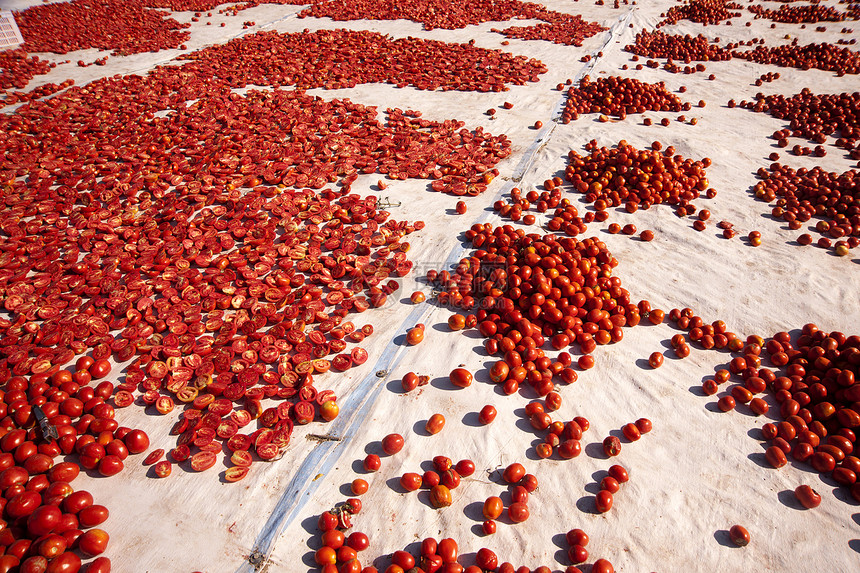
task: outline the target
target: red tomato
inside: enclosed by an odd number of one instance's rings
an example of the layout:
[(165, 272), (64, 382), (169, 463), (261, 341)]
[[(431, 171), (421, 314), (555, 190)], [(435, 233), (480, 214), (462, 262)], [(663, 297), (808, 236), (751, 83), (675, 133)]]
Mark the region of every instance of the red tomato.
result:
[(457, 368), (450, 373), (449, 378), (453, 385), (460, 388), (465, 388), (470, 386), (472, 382), (472, 374), (467, 370), (463, 368)]
[(515, 463), (510, 464), (504, 471), (503, 474), (503, 478), (506, 482), (511, 484), (519, 482), (523, 478), (525, 474), (525, 468), (519, 463)]
[(109, 535), (103, 530), (96, 528), (87, 531), (78, 538), (78, 549), (85, 555), (91, 557), (99, 555), (105, 551), (109, 540)]
[(613, 498), (612, 493), (606, 490), (602, 490), (595, 496), (595, 501), (598, 512), (603, 513), (607, 512), (611, 509), (613, 502)]
[(128, 450), (132, 454), (142, 453), (148, 449), (150, 445), (150, 441), (147, 434), (143, 430), (135, 429), (128, 432), (123, 439)]
[(72, 493), (63, 500), (63, 508), (67, 513), (77, 514), (82, 510), (93, 505), (94, 499), (92, 495), (88, 491), (80, 490)]
[(458, 546), (455, 540), (448, 538), (444, 538), (438, 544), (437, 553), (442, 559), (443, 563), (454, 563), (457, 561), (458, 553)]
[(614, 568), (608, 560), (604, 559), (597, 559), (592, 566), (591, 573), (614, 573)]
[(50, 533), (58, 524), (62, 515), (61, 511), (58, 507), (51, 505), (43, 505), (30, 514), (27, 520), (27, 528), (30, 533), (35, 536), (41, 536)]
[(508, 515), (511, 521), (515, 523), (520, 523), (526, 521), (529, 516), (528, 506), (524, 503), (519, 502), (517, 503), (512, 503), (508, 508)]
[(421, 488), (422, 483), (422, 479), (421, 475), (413, 472), (407, 472), (401, 476), (400, 480), (400, 484), (405, 490), (410, 491), (416, 491)]
[(93, 379), (97, 379), (104, 378), (111, 370), (111, 365), (109, 361), (105, 359), (99, 359), (94, 362), (89, 368), (88, 370), (91, 375)]
[(399, 434), (394, 433), (386, 436), (382, 441), (382, 446), (383, 450), (386, 454), (391, 455), (398, 453), (403, 448), (404, 442), (404, 438)]
[(479, 419), (480, 423), (486, 425), (494, 421), (496, 417), (497, 413), (496, 409), (490, 405), (485, 405), (481, 410), (479, 414)]
[(489, 520), (494, 520), (501, 516), (504, 509), (504, 505), (502, 499), (496, 496), (491, 496), (483, 503), (483, 516)]
[(796, 488), (794, 492), (799, 502), (806, 508), (811, 509), (819, 506), (821, 502), (821, 497), (810, 485), (801, 485)]
[(498, 565), (498, 557), (494, 552), (486, 548), (482, 548), (478, 550), (476, 557), (476, 565), (482, 570), (489, 570), (493, 571), (497, 569)]

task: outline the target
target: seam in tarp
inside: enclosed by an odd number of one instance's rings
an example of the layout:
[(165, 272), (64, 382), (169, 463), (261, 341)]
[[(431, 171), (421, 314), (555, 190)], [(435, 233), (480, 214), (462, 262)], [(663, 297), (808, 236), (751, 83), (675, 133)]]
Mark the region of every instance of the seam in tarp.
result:
[[(339, 460), (345, 448), (337, 448), (353, 437), (358, 427), (363, 423), (388, 379), (387, 375), (399, 364), (405, 354), (403, 345), (391, 341), (371, 371), (342, 402), (341, 412), (354, 412), (350, 415), (340, 416), (329, 424), (329, 434), (337, 436), (342, 440), (321, 442), (306, 456), (294, 477), (290, 481), (261, 530), (250, 553), (264, 555), (263, 564), (267, 563), (278, 537), (293, 521), (322, 482), (317, 476), (327, 474)], [(509, 182), (505, 183), (496, 196), (496, 200), (501, 199), (523, 176), (531, 166), (537, 153), (550, 139), (555, 129), (566, 99), (566, 89), (555, 107), (554, 120), (540, 132), (514, 170)], [(435, 310), (435, 305), (423, 305), (411, 312), (396, 331), (403, 332), (408, 326), (421, 322)], [(604, 51), (627, 25), (635, 8), (622, 15), (609, 31), (607, 39), (598, 51)], [(451, 249), (443, 268), (448, 268), (461, 259), (468, 248), (461, 246)], [(592, 70), (598, 59), (594, 57), (577, 74), (575, 83)], [(246, 561), (237, 569), (237, 573), (251, 573), (259, 568)], [(486, 222), (495, 213), (484, 211), (473, 223)], [(382, 371), (387, 373), (380, 378), (376, 373)]]

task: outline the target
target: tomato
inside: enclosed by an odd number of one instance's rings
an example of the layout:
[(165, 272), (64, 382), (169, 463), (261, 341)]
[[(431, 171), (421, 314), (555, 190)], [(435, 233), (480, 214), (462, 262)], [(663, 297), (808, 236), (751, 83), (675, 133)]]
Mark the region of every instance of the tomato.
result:
[(610, 467), (608, 471), (610, 476), (617, 480), (620, 483), (624, 483), (629, 480), (629, 476), (627, 470), (622, 466), (617, 464)]
[(8, 518), (15, 519), (28, 516), (34, 512), (42, 503), (42, 497), (38, 492), (30, 491), (25, 491), (15, 496), (6, 503), (5, 512), (8, 516)]
[(516, 485), (511, 490), (511, 501), (515, 503), (527, 503), (529, 498), (529, 493), (527, 489), (520, 485)]
[(337, 561), (337, 552), (330, 547), (324, 546), (317, 550), (314, 556), (314, 559), (316, 563), (323, 566), (328, 565), (335, 565)]
[(92, 494), (84, 490), (79, 490), (68, 495), (63, 501), (63, 510), (72, 514), (77, 514), (82, 510), (93, 505), (94, 498), (93, 498)]
[(369, 539), (367, 535), (361, 532), (354, 532), (350, 534), (346, 540), (346, 545), (352, 548), (356, 551), (361, 551), (366, 550), (369, 546)]
[(374, 472), (379, 470), (381, 466), (381, 461), (378, 455), (374, 454), (369, 454), (363, 462), (363, 466), (366, 472)]
[(617, 493), (620, 488), (620, 484), (614, 477), (610, 476), (605, 476), (601, 481), (600, 485), (601, 489), (609, 492), (613, 494)]
[(472, 374), (467, 370), (463, 368), (455, 368), (449, 375), (450, 380), (453, 385), (460, 388), (465, 388), (470, 386), (472, 382)]
[(95, 528), (87, 531), (78, 539), (78, 548), (84, 555), (91, 557), (99, 555), (105, 551), (109, 540), (109, 535), (103, 530)]
[(433, 508), (437, 509), (450, 506), (452, 503), (452, 497), (450, 489), (446, 486), (442, 484), (438, 484), (433, 486), (430, 491), (430, 503)]
[(453, 462), (449, 457), (445, 456), (435, 456), (432, 461), (435, 469), (440, 472), (444, 472), (450, 470), (453, 466)]
[(369, 485), (367, 481), (360, 478), (356, 478), (351, 484), (351, 490), (354, 495), (362, 495), (368, 491)]
[(474, 474), (476, 468), (473, 461), (465, 459), (460, 461), (456, 464), (455, 468), (458, 474), (463, 477), (468, 477)]
[(394, 433), (386, 436), (382, 441), (382, 447), (384, 452), (389, 455), (393, 455), (399, 452), (403, 448), (404, 442), (404, 438), (399, 434)]
[(571, 459), (580, 455), (582, 450), (580, 441), (575, 439), (568, 439), (561, 443), (558, 450), (560, 456), (564, 459)]
[(335, 419), (339, 414), (339, 406), (335, 400), (330, 400), (323, 403), (320, 407), (320, 414), (321, 418), (325, 421), (331, 421)]
[(459, 486), (461, 481), (459, 473), (454, 469), (450, 469), (441, 473), (440, 479), (441, 483), (450, 489), (455, 489)]
[(43, 556), (39, 555), (37, 556), (32, 556), (26, 559), (21, 565), (18, 573), (42, 573), (47, 569), (48, 560)]
[(534, 492), (538, 486), (538, 481), (536, 477), (532, 474), (525, 474), (520, 482), (520, 484), (530, 493)]
[(400, 484), (405, 490), (410, 491), (415, 491), (421, 488), (422, 482), (422, 475), (412, 472), (407, 472), (401, 476), (400, 480)]
[(810, 486), (804, 484), (796, 488), (794, 492), (799, 502), (806, 508), (811, 509), (819, 506), (821, 502), (821, 496)]
[(519, 482), (525, 474), (525, 469), (520, 463), (516, 463), (516, 462), (509, 465), (504, 471), (502, 477), (507, 483), (512, 484)]
[(567, 542), (571, 545), (579, 545), (584, 547), (588, 545), (589, 537), (582, 529), (577, 528), (571, 530), (566, 534), (566, 538)]
[(98, 557), (90, 563), (87, 569), (86, 573), (111, 573), (111, 562), (109, 558), (105, 557)]
[(527, 504), (520, 502), (516, 502), (508, 506), (508, 518), (514, 523), (520, 523), (526, 521), (529, 517), (529, 512)]
[(336, 550), (343, 546), (345, 540), (345, 536), (343, 532), (337, 529), (333, 529), (325, 532), (321, 537), (322, 542), (324, 546), (329, 547)]
[(443, 563), (456, 563), (458, 555), (458, 546), (455, 540), (449, 538), (445, 538), (438, 542), (437, 553), (442, 559)]
[(651, 431), (652, 427), (651, 421), (647, 418), (639, 418), (636, 422), (636, 426), (639, 430), (639, 434), (646, 434)]
[(135, 429), (126, 434), (123, 439), (128, 450), (132, 454), (138, 454), (147, 450), (151, 444), (147, 434), (143, 430)]
[(787, 463), (787, 459), (784, 451), (777, 446), (771, 446), (766, 450), (765, 455), (766, 459), (771, 466), (775, 468), (779, 468), (785, 466)]
[(738, 525), (733, 525), (729, 531), (730, 538), (733, 543), (738, 546), (746, 546), (750, 541), (750, 535), (748, 531), (742, 526)]
[(40, 555), (48, 559), (52, 559), (61, 554), (66, 550), (67, 546), (66, 540), (63, 536), (55, 534), (50, 534), (43, 539), (38, 545), (38, 551)]
[(172, 471), (172, 465), (170, 461), (166, 460), (163, 460), (156, 463), (153, 467), (153, 471), (156, 476), (160, 478), (166, 477), (170, 475)]
[(620, 454), (621, 448), (621, 443), (618, 437), (613, 436), (609, 436), (603, 440), (603, 450), (606, 456), (611, 457), (616, 456)]
[(51, 532), (58, 524), (62, 515), (61, 511), (58, 507), (51, 505), (42, 505), (30, 514), (27, 520), (27, 529), (32, 535), (39, 536), (45, 535)]
[(614, 573), (614, 568), (610, 562), (605, 559), (599, 559), (592, 564), (591, 573)]
[(653, 368), (659, 368), (663, 364), (664, 360), (664, 355), (659, 352), (653, 352), (649, 357), (648, 361), (649, 365)]
[(408, 345), (415, 345), (419, 344), (423, 341), (424, 337), (424, 329), (419, 327), (415, 327), (410, 329), (407, 333), (406, 337), (406, 341)]
[(401, 385), (404, 391), (407, 392), (411, 391), (417, 388), (419, 384), (419, 376), (413, 372), (409, 372), (402, 378)]
[(492, 423), (495, 419), (497, 415), (497, 410), (491, 405), (485, 405), (481, 410), (479, 414), (479, 423), (486, 425)]
[(641, 433), (635, 423), (627, 423), (622, 428), (622, 432), (626, 439), (630, 441), (637, 441), (641, 438)]
[(476, 557), (476, 565), (482, 570), (489, 570), (494, 571), (498, 566), (498, 557), (494, 552), (486, 548), (482, 548), (478, 550)]
[(98, 463), (98, 472), (104, 476), (112, 476), (117, 474), (124, 469), (124, 465), (119, 456), (108, 454)]
[(427, 421), (425, 425), (425, 430), (430, 434), (434, 435), (439, 433), (444, 428), (445, 422), (445, 418), (442, 414), (436, 413), (431, 416)]
[(109, 374), (111, 370), (111, 366), (110, 362), (106, 359), (99, 359), (94, 362), (89, 368), (88, 370), (93, 379), (97, 380), (103, 378)]
[(502, 383), (506, 381), (509, 375), (510, 371), (509, 365), (503, 360), (500, 360), (495, 363), (490, 370), (489, 376), (492, 381), (496, 383)]
[(583, 546), (578, 544), (574, 544), (569, 548), (568, 552), (568, 556), (571, 561), (575, 564), (582, 563), (588, 560), (588, 550)]
[(482, 530), (485, 535), (491, 535), (495, 533), (497, 529), (496, 521), (491, 520), (485, 520), (482, 524)]
[(606, 490), (602, 490), (596, 494), (595, 501), (596, 507), (598, 512), (603, 513), (608, 512), (611, 508), (613, 504), (613, 498), (612, 493)]
[(89, 528), (100, 524), (107, 520), (109, 516), (109, 511), (105, 506), (96, 504), (81, 509), (77, 515), (81, 528)]
[(501, 516), (504, 509), (504, 505), (502, 499), (497, 496), (491, 496), (484, 501), (482, 514), (487, 520), (494, 520)]

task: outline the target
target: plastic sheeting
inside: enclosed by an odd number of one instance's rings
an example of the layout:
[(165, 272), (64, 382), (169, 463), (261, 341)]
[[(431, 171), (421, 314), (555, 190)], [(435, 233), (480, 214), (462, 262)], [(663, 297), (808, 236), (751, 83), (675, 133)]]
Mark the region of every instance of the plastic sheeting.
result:
[[(583, 2), (545, 2), (550, 9), (577, 14), (610, 28), (576, 48), (535, 41), (506, 40), (489, 29), (507, 27), (493, 22), (457, 30), (426, 30), (406, 20), (338, 22), (295, 18), (302, 6), (263, 5), (230, 17), (216, 14), (192, 25), (189, 51), (261, 29), (291, 32), (324, 28), (346, 28), (475, 44), (541, 59), (550, 70), (539, 81), (501, 93), (425, 92), (386, 85), (361, 85), (349, 90), (311, 90), (312, 94), (370, 105), (420, 110), (427, 119), (456, 118), (512, 140), (513, 154), (497, 166), (501, 172), (484, 195), (467, 199), (468, 213), (455, 215), (456, 197), (431, 192), (425, 180), (396, 181), (380, 192), (376, 174), (360, 177), (352, 191), (389, 199), (393, 218), (426, 221), (425, 229), (408, 237), (416, 269), (389, 304), (356, 317), (356, 324), (373, 323), (376, 333), (362, 344), (372, 359), (344, 375), (329, 373), (322, 384), (340, 395), (341, 415), (335, 422), (297, 428), (287, 454), (274, 464), (255, 463), (244, 482), (223, 484), (214, 470), (198, 474), (176, 467), (169, 479), (153, 479), (134, 457), (121, 475), (106, 480), (82, 475), (74, 486), (88, 489), (111, 510), (109, 554), (117, 571), (254, 571), (314, 571), (313, 552), (319, 547), (316, 516), (350, 496), (349, 483), (359, 476), (371, 483), (353, 527), (371, 538), (361, 562), (385, 569), (394, 550), (415, 548), (424, 536), (457, 538), (465, 566), (485, 546), (516, 565), (563, 570), (568, 563), (564, 533), (577, 526), (590, 534), (589, 562), (607, 557), (618, 571), (856, 571), (860, 562), (860, 512), (845, 490), (799, 463), (775, 471), (766, 464), (759, 428), (776, 414), (756, 418), (745, 408), (722, 414), (700, 388), (703, 380), (728, 362), (730, 354), (696, 348), (683, 361), (675, 358), (667, 342), (676, 331), (668, 324), (626, 328), (623, 341), (595, 351), (596, 367), (580, 373), (578, 383), (560, 388), (564, 403), (553, 419), (589, 418), (582, 456), (572, 460), (537, 460), (532, 447), (542, 439), (523, 415), (523, 406), (536, 397), (527, 390), (507, 397), (487, 379), (488, 358), (476, 331), (451, 332), (445, 323), (453, 310), (409, 301), (410, 292), (431, 290), (422, 278), (427, 269), (445, 269), (469, 252), (461, 233), (476, 221), (502, 224), (491, 204), (514, 187), (540, 190), (543, 180), (563, 173), (568, 152), (595, 138), (601, 147), (624, 139), (641, 150), (657, 139), (689, 159), (712, 158), (708, 177), (718, 196), (695, 204), (712, 212), (711, 225), (701, 234), (665, 205), (632, 214), (614, 209), (606, 223), (591, 223), (585, 236), (599, 236), (620, 262), (615, 272), (632, 296), (664, 309), (691, 307), (707, 321), (723, 319), (734, 333), (768, 335), (815, 321), (822, 329), (857, 333), (860, 305), (857, 255), (842, 258), (793, 242), (798, 234), (770, 216), (770, 206), (754, 199), (755, 172), (776, 148), (770, 134), (786, 125), (770, 116), (725, 106), (728, 99), (750, 99), (758, 92), (790, 95), (807, 86), (819, 94), (858, 90), (858, 77), (761, 65), (739, 60), (707, 63), (707, 72), (687, 75), (647, 68), (637, 72), (624, 49), (641, 29), (653, 29), (672, 1), (616, 8)], [(661, 81), (695, 107), (684, 115), (699, 118), (696, 126), (673, 121), (678, 114), (646, 113), (656, 125), (645, 127), (639, 115), (603, 124), (590, 114), (566, 125), (555, 122), (564, 99), (555, 84), (584, 75), (625, 75), (649, 82)], [(521, 525), (501, 522), (495, 536), (480, 535), (481, 505), (489, 495), (506, 495), (498, 471), (517, 460), (541, 483), (529, 501), (531, 517)], [(707, 27), (684, 20), (663, 31), (719, 36), (723, 43), (760, 37), (774, 44), (796, 37), (803, 43), (837, 40), (842, 23), (828, 23), (827, 33), (756, 19), (746, 12), (732, 24)], [(427, 492), (402, 493), (397, 480), (406, 471), (426, 471), (434, 455), (473, 459), (479, 470), (453, 491), (454, 505), (438, 511), (430, 508)], [(145, 71), (180, 54), (178, 50), (109, 58), (105, 67), (77, 68), (73, 62), (101, 57), (103, 52), (89, 50), (47, 59), (72, 61), (29, 85), (73, 77), (79, 85), (97, 77)], [(146, 429), (154, 447), (172, 448), (171, 417), (150, 416), (134, 406), (118, 412), (122, 424)], [(608, 461), (599, 442), (641, 416), (653, 420), (654, 430)], [(609, 465), (621, 462), (630, 473), (609, 513), (596, 514), (593, 498)], [(360, 461), (391, 431), (404, 435), (407, 445), (375, 474), (364, 474)], [(794, 157), (779, 149), (784, 164), (844, 171), (853, 164), (829, 143), (826, 158)], [(741, 236), (754, 229), (762, 232), (763, 245), (755, 249), (739, 238), (723, 240), (713, 222), (731, 220)], [(791, 491), (806, 482), (823, 494), (820, 508), (802, 511)], [(611, 221), (655, 231), (652, 243), (605, 231)], [(473, 386), (458, 390), (447, 381), (449, 371), (461, 365), (477, 374)], [(399, 380), (409, 370), (432, 377), (429, 385), (404, 395)], [(727, 531), (734, 523), (745, 525), (753, 539), (745, 549), (732, 546)], [(419, 321), (428, 325), (423, 344), (405, 347), (404, 332)], [(435, 412), (444, 413), (448, 423), (440, 435), (426, 435), (423, 423)], [(476, 414), (487, 403), (500, 411), (493, 425), (479, 426)], [(779, 71), (781, 79), (757, 88), (752, 82), (768, 71)], [(665, 365), (654, 371), (646, 363), (653, 351), (666, 353)], [(334, 435), (337, 440), (317, 440), (309, 433)], [(566, 194), (584, 212), (580, 195)], [(189, 12), (174, 14), (178, 21), (191, 21)], [(658, 126), (662, 116), (672, 119), (669, 127)], [(257, 24), (241, 31), (242, 20)]]

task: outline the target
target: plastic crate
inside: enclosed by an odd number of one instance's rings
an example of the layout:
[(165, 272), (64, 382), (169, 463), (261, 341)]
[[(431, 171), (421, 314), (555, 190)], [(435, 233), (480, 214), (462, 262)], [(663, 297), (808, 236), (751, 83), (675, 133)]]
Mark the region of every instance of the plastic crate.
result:
[(12, 49), (23, 43), (23, 39), (12, 12), (7, 10), (0, 10), (0, 50)]

